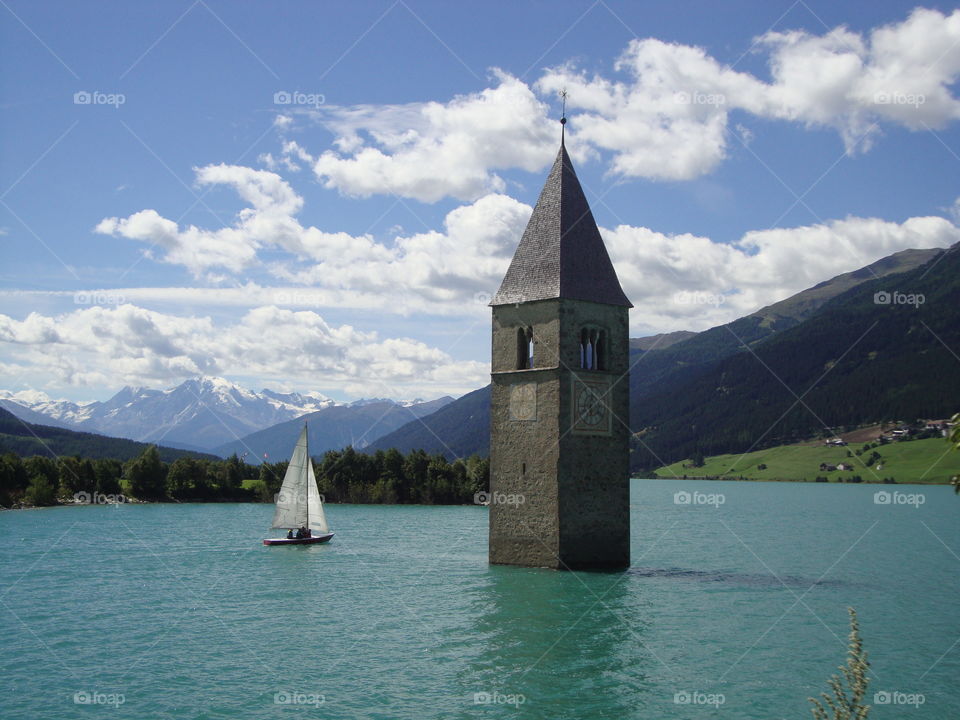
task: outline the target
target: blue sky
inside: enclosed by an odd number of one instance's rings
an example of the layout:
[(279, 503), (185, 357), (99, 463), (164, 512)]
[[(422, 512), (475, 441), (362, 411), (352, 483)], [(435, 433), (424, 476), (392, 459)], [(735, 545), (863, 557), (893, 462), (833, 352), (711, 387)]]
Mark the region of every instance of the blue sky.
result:
[(568, 145), (625, 288), (634, 303), (631, 335), (711, 327), (906, 247), (944, 247), (960, 239), (956, 223), (960, 153), (955, 85), (960, 69), (960, 14), (951, 5), (886, 2), (493, 3), (403, 2), (5, 2), (0, 6), (0, 258), (0, 388), (42, 390), (57, 398), (102, 399), (126, 384), (168, 387), (196, 374), (221, 375), (250, 386), (319, 391), (341, 400), (365, 396), (428, 397), (465, 392), (486, 383), (489, 354), (489, 295), (494, 293), (558, 146), (559, 88), (568, 89)]

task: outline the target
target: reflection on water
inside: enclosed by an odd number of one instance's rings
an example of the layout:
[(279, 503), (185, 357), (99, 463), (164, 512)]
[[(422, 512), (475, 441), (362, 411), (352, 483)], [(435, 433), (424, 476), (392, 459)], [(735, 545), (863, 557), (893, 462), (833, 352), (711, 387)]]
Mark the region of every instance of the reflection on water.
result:
[(473, 655), (459, 675), (465, 694), (481, 693), (477, 700), (503, 703), (524, 702), (528, 711), (539, 717), (565, 717), (574, 707), (581, 717), (626, 715), (644, 689), (648, 666), (659, 662), (643, 645), (650, 614), (644, 612), (645, 601), (635, 578), (623, 573), (566, 573), (545, 570), (491, 566), (484, 582), (471, 593), (470, 606), (474, 622)]

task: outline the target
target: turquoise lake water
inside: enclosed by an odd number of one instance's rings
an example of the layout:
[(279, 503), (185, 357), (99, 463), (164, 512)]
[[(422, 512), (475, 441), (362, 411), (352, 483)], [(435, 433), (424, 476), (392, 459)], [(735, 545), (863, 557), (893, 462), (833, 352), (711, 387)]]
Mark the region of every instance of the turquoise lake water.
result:
[[(847, 606), (856, 607), (871, 665), (871, 718), (960, 718), (960, 499), (947, 487), (895, 486), (901, 495), (879, 505), (873, 497), (891, 486), (634, 480), (632, 485), (633, 567), (618, 574), (574, 573), (487, 566), (486, 508), (328, 505), (334, 540), (323, 546), (266, 548), (259, 543), (272, 516), (271, 506), (234, 504), (89, 506), (0, 513), (0, 630), (3, 640), (0, 700), (1, 718), (420, 718), (810, 718), (808, 696), (819, 694), (846, 656)], [(686, 504), (674, 502), (676, 492), (702, 493)]]

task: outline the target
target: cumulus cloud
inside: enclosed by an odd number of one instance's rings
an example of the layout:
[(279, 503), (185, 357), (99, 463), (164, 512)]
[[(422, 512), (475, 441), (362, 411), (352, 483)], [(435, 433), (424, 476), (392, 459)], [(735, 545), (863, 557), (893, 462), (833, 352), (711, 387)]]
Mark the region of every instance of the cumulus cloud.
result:
[(258, 249), (278, 247), (298, 256), (317, 256), (330, 247), (351, 247), (361, 243), (371, 244), (370, 238), (353, 238), (344, 233), (325, 233), (315, 228), (305, 228), (294, 218), (303, 206), (303, 199), (276, 173), (242, 166), (220, 164), (195, 168), (197, 183), (201, 185), (225, 185), (233, 188), (249, 206), (240, 211), (233, 225), (215, 230), (202, 229), (192, 225), (182, 229), (173, 221), (162, 217), (154, 209), (145, 209), (126, 218), (111, 217), (103, 219), (95, 228), (95, 232), (146, 242), (165, 250), (162, 261), (185, 266), (196, 278), (217, 267), (235, 273), (255, 262)]
[(602, 232), (624, 289), (636, 307), (631, 314), (634, 335), (684, 329), (701, 330), (734, 320), (833, 277), (867, 265), (900, 250), (915, 248), (944, 248), (960, 241), (960, 229), (943, 217), (912, 217), (901, 223), (872, 218), (851, 217), (808, 226), (748, 232), (733, 244), (717, 243), (706, 237), (688, 234), (666, 235), (643, 227), (621, 226)]
[[(650, 38), (631, 40), (609, 73), (589, 75), (571, 63), (546, 70), (532, 87), (507, 73), (494, 70), (495, 86), (441, 102), (386, 106), (325, 107), (311, 114), (335, 134), (334, 147), (316, 157), (312, 168), (324, 185), (351, 196), (393, 194), (432, 203), (447, 196), (469, 201), (506, 187), (497, 171), (515, 168), (537, 172), (550, 162), (556, 147), (556, 125), (548, 118), (556, 92), (567, 88), (578, 159), (603, 155), (612, 175), (686, 181), (713, 171), (727, 156), (732, 131), (749, 141), (752, 130), (730, 119), (735, 114), (836, 129), (848, 154), (867, 151), (888, 122), (914, 130), (943, 126), (960, 116), (960, 103), (950, 90), (960, 75), (960, 9), (948, 14), (919, 7), (903, 20), (859, 34), (841, 26), (818, 34), (802, 31), (769, 32), (755, 39), (754, 52), (765, 57), (769, 79), (738, 71), (699, 48)], [(300, 166), (311, 155), (296, 146), (284, 150), (282, 162)], [(265, 159), (278, 168), (281, 161), (271, 156)]]
[[(191, 227), (183, 229), (149, 209), (124, 218), (106, 218), (97, 229), (166, 248), (165, 262), (180, 263), (196, 274), (216, 267), (235, 274), (258, 259), (258, 251), (268, 247), (287, 251), (272, 255), (265, 268), (283, 287), (264, 287), (250, 282), (234, 288), (136, 288), (107, 291), (116, 301), (201, 302), (246, 306), (273, 305), (285, 307), (374, 309), (393, 314), (421, 313), (478, 316), (498, 286), (531, 213), (531, 207), (505, 195), (489, 194), (449, 212), (441, 230), (396, 237), (390, 245), (362, 236), (302, 226), (295, 217), (303, 201), (277, 174), (243, 167), (219, 165), (198, 169), (199, 182), (231, 185), (247, 203), (233, 226), (216, 231)], [(666, 235), (647, 228), (622, 225), (602, 232), (626, 290), (637, 306), (633, 313), (635, 323), (650, 330), (701, 329), (739, 317), (845, 271), (854, 270), (902, 249), (944, 247), (960, 240), (957, 227), (943, 217), (914, 217), (899, 223), (879, 219), (852, 217), (803, 227), (750, 231), (730, 245), (690, 234)], [(683, 302), (683, 292), (708, 293), (717, 303)]]
[(277, 278), (306, 285), (312, 284), (350, 296), (379, 296), (396, 311), (411, 311), (464, 312), (464, 305), (477, 304), (484, 306), (502, 278), (532, 210), (529, 206), (504, 195), (490, 194), (471, 204), (455, 208), (445, 218), (443, 232), (432, 231), (396, 238), (391, 248), (372, 242), (355, 242), (349, 247), (331, 247), (316, 255), (321, 262), (305, 265), (274, 263), (270, 270)]
[(380, 304), (405, 311), (428, 309), (431, 302), (465, 303), (496, 289), (532, 209), (506, 195), (491, 194), (451, 211), (444, 220), (444, 230), (396, 237), (390, 247), (367, 235), (355, 236), (342, 232), (326, 232), (312, 226), (305, 227), (295, 218), (304, 202), (277, 173), (238, 166), (214, 165), (196, 169), (198, 184), (221, 184), (234, 188), (246, 203), (232, 226), (212, 231), (191, 226), (183, 228), (149, 208), (125, 218), (110, 217), (99, 222), (95, 231), (149, 243), (164, 250), (162, 261), (182, 265), (197, 277), (218, 268), (236, 274), (258, 261), (258, 250), (277, 249), (287, 251), (283, 258), (269, 262), (267, 270), (279, 280), (316, 287), (317, 297), (323, 304), (370, 305), (374, 296), (380, 295)]
[(267, 381), (291, 382), (312, 388), (346, 390), (350, 393), (399, 397), (466, 392), (486, 382), (488, 369), (485, 363), (455, 360), (446, 352), (410, 338), (380, 338), (376, 332), (363, 332), (349, 325), (333, 326), (316, 313), (268, 306), (253, 308), (233, 324), (215, 324), (211, 318), (166, 314), (127, 304), (114, 307), (89, 307), (55, 317), (32, 313), (21, 321), (0, 313), (0, 339), (21, 366), (29, 366), (66, 385), (81, 386), (117, 385), (118, 380), (132, 384), (163, 384), (201, 374), (255, 375)]
[[(807, 226), (750, 231), (731, 244), (692, 234), (667, 235), (648, 228), (626, 225), (600, 229), (625, 290), (636, 306), (632, 313), (635, 334), (686, 329), (702, 330), (747, 314), (844, 272), (852, 271), (898, 251), (914, 248), (943, 248), (960, 241), (960, 228), (943, 217), (911, 217), (900, 223), (874, 218), (850, 217)], [(391, 248), (371, 242), (326, 246), (319, 261), (272, 263), (269, 270), (287, 285), (266, 287), (250, 282), (234, 288), (132, 288), (85, 292), (81, 295), (112, 302), (132, 301), (176, 305), (182, 303), (251, 307), (270, 305), (293, 308), (349, 308), (395, 314), (425, 313), (479, 318), (488, 312), (486, 304), (502, 279), (532, 208), (502, 195), (490, 195), (448, 213), (443, 232), (434, 231), (398, 238)]]
[(649, 39), (631, 41), (614, 67), (626, 80), (614, 80), (598, 75), (590, 77), (570, 65), (550, 70), (536, 84), (543, 93), (568, 88), (570, 107), (584, 111), (577, 119), (578, 140), (613, 153), (611, 170), (618, 175), (682, 181), (708, 173), (727, 156), (730, 112), (739, 111), (762, 117), (837, 129), (849, 154), (867, 150), (885, 121), (915, 130), (942, 126), (960, 116), (960, 104), (949, 89), (960, 75), (960, 9), (945, 17), (940, 11), (918, 8), (903, 22), (876, 28), (866, 36), (839, 27), (818, 36), (804, 31), (770, 32), (756, 39), (757, 48), (766, 53), (771, 83), (724, 65), (699, 48)]
[(312, 169), (326, 186), (354, 196), (390, 193), (431, 203), (448, 196), (469, 201), (491, 192), (503, 192), (506, 183), (496, 173), (497, 169), (518, 168), (534, 172), (546, 166), (556, 153), (557, 127), (546, 119), (546, 107), (523, 81), (496, 70), (497, 86), (480, 92), (456, 97), (446, 103), (431, 102), (394, 106), (323, 107), (316, 115), (335, 133), (335, 149), (320, 154)]

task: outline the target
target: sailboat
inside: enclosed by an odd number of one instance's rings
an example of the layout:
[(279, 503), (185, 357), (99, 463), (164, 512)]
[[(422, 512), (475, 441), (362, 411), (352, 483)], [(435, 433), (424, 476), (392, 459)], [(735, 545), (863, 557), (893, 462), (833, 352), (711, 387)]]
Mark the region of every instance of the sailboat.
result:
[(308, 537), (288, 537), (263, 539), (263, 545), (293, 545), (314, 544), (327, 542), (335, 535), (329, 530), (308, 449), (307, 430), (306, 422), (291, 456), (281, 488), (276, 498), (276, 505), (271, 529), (296, 531), (303, 527), (308, 530)]

